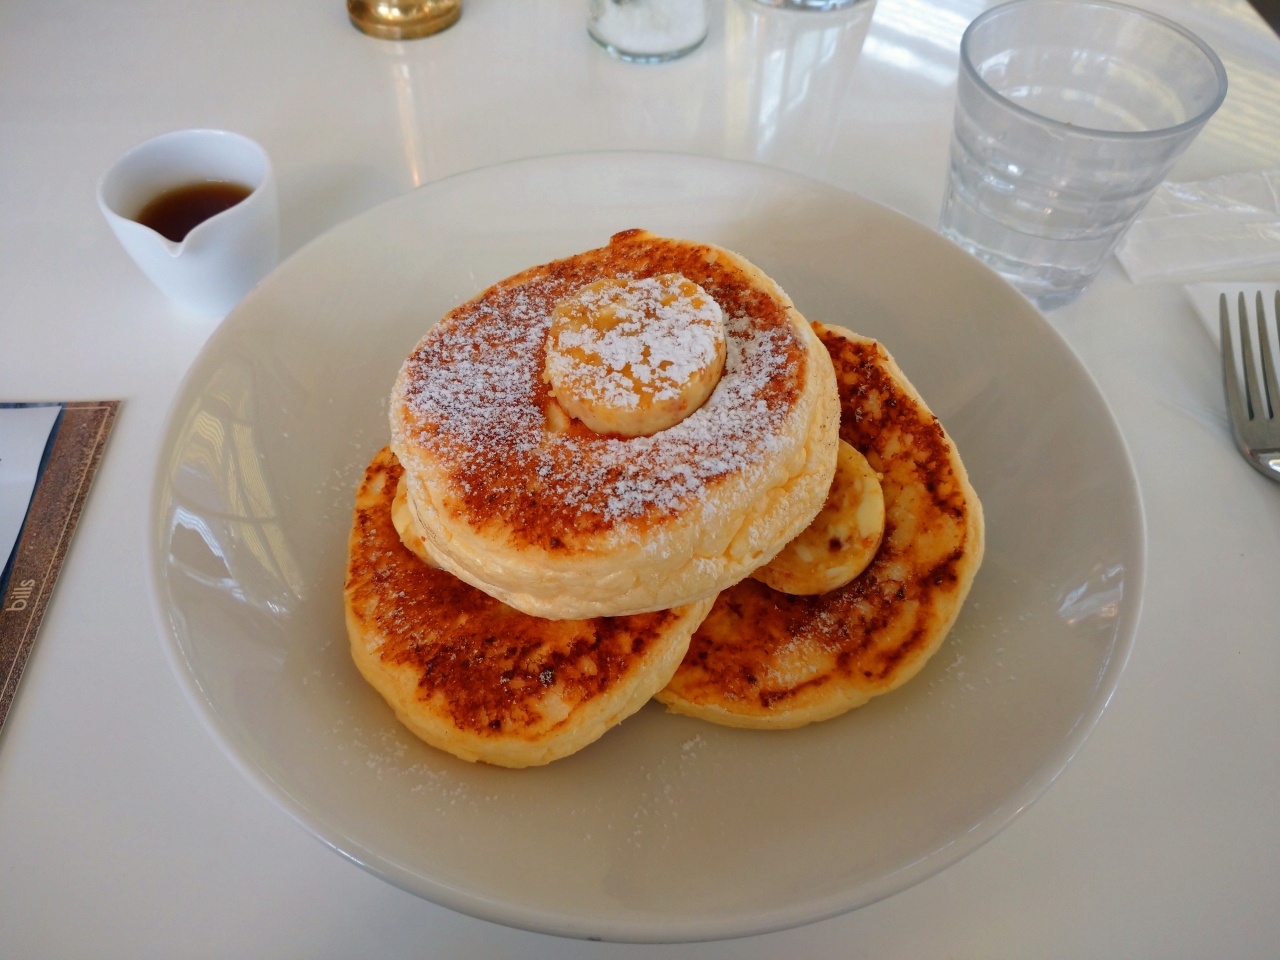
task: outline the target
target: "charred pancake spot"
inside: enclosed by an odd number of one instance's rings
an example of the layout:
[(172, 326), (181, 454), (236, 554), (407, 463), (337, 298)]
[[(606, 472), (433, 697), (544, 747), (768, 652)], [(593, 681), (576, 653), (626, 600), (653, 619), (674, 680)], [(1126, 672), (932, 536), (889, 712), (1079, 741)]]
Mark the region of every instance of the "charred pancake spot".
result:
[(843, 543), (841, 539), (832, 537), (829, 541), (829, 550), (834, 553), (838, 553), (843, 547)]

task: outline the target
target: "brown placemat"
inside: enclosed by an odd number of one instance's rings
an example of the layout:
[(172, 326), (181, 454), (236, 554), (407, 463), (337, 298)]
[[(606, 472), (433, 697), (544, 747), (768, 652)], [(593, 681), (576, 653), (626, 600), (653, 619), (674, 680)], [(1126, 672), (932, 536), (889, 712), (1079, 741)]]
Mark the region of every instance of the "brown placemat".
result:
[(0, 613), (0, 724), (2, 728), (66, 554), (72, 536), (118, 410), (119, 401), (66, 402), (49, 457), (33, 493), (27, 516), (13, 554), (13, 564)]

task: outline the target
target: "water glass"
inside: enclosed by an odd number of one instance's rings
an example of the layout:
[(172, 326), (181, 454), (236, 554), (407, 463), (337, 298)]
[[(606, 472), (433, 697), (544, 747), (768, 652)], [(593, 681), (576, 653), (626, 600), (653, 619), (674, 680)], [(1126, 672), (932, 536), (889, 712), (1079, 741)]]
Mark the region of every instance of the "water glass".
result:
[(857, 4), (866, 2), (866, 0), (757, 0), (755, 1), (767, 6), (802, 11), (825, 12), (849, 8)]
[(682, 57), (699, 47), (707, 36), (709, 25), (709, 0), (588, 0), (588, 32), (593, 40), (615, 57), (631, 62), (658, 63)]
[(1167, 172), (1224, 100), (1228, 81), (1221, 61), (1201, 39), (1166, 18), (1106, 0), (1015, 0), (984, 12), (970, 24), (963, 37), (949, 176), (939, 230), (990, 266), (1043, 309), (1069, 303), (1086, 287)]

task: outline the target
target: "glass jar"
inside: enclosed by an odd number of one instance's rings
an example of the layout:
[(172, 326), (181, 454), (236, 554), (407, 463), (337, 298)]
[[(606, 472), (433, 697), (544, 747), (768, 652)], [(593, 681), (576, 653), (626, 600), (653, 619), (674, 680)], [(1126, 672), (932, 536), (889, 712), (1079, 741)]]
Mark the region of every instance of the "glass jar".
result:
[(588, 31), (593, 40), (615, 57), (631, 62), (656, 63), (675, 59), (694, 51), (706, 39), (709, 23), (709, 0), (589, 0), (588, 15)]

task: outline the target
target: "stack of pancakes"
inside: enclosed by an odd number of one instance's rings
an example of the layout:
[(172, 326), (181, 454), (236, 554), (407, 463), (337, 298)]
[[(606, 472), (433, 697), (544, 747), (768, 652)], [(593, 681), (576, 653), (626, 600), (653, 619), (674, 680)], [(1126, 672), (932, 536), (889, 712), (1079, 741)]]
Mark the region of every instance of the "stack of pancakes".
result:
[[(735, 726), (790, 727), (836, 715), (904, 682), (919, 670), (954, 622), (982, 556), (982, 510), (949, 437), (881, 346), (839, 328), (809, 325), (777, 285), (748, 261), (720, 248), (628, 230), (601, 248), (525, 271), (495, 285), (436, 323), (403, 365), (391, 395), (391, 445), (373, 458), (357, 496), (345, 595), (352, 654), (358, 667), (415, 735), (460, 757), (516, 767), (545, 763), (581, 749), (656, 695), (672, 710)], [(600, 432), (586, 423), (623, 424), (637, 403), (617, 371), (630, 375), (644, 401), (658, 389), (653, 378), (713, 356), (707, 336), (679, 329), (683, 317), (722, 324), (711, 375), (703, 368), (696, 397), (654, 433)], [(619, 306), (616, 331), (586, 337), (574, 309), (615, 295), (614, 287), (636, 296), (694, 296), (698, 315), (660, 306), (649, 322)], [(549, 371), (568, 370), (582, 343), (606, 356), (610, 379), (597, 392), (622, 412), (593, 420)], [(883, 498), (883, 522), (875, 537), (844, 535), (860, 503), (840, 477), (855, 458)], [(861, 551), (865, 571), (830, 590), (831, 570)], [(644, 359), (615, 334), (635, 328), (645, 344)], [(557, 340), (552, 317), (567, 317), (578, 325)], [(831, 541), (830, 556), (805, 544)], [(624, 369), (617, 344), (633, 350)]]

